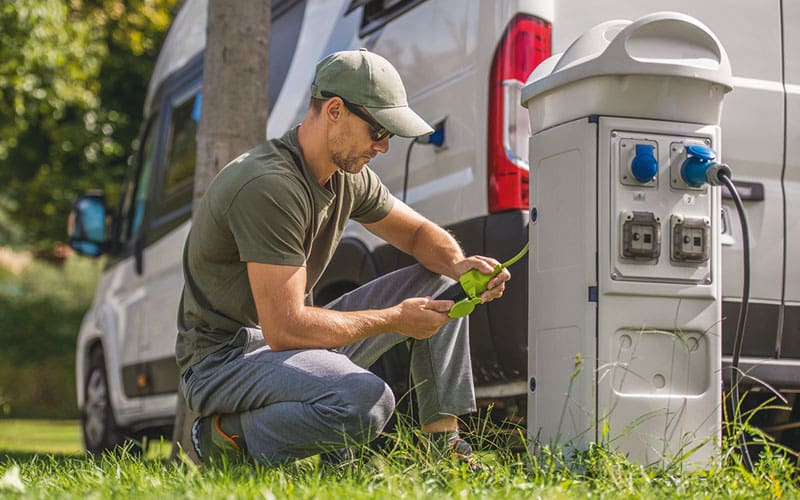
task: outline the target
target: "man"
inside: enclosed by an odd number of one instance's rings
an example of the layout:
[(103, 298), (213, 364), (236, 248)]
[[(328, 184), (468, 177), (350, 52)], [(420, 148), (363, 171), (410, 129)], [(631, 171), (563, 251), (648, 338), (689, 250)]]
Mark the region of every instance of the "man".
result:
[[(364, 50), (334, 53), (319, 62), (312, 88), (312, 102), (302, 123), (279, 139), (268, 141), (229, 163), (212, 182), (193, 217), (193, 225), (184, 250), (185, 285), (181, 305), (176, 353), (188, 407), (202, 416), (193, 424), (192, 439), (202, 460), (225, 453), (266, 463), (280, 463), (371, 440), (383, 429), (394, 408), (394, 396), (386, 383), (366, 369), (394, 345), (413, 338), (411, 370), (416, 387), (423, 431), (444, 435), (453, 447), (468, 453), (458, 435), (458, 416), (475, 410), (466, 319), (450, 320), (447, 313), (453, 301), (433, 299), (471, 268), (490, 274), (497, 261), (481, 256), (465, 258), (454, 238), (392, 196), (366, 164), (379, 153), (387, 153), (390, 136), (416, 137), (433, 131), (408, 105), (402, 82), (395, 68), (382, 57)], [(420, 264), (377, 279), (321, 308), (307, 306), (307, 296), (326, 267), (350, 217), (399, 249), (415, 257)], [(483, 301), (500, 297), (510, 276), (506, 270), (491, 281)]]

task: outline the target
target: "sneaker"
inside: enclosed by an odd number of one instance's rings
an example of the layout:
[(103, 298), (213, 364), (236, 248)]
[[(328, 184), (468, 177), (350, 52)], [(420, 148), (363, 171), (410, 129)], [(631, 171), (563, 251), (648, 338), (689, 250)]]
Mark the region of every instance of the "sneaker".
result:
[(343, 448), (329, 451), (320, 454), (320, 463), (336, 468), (343, 468), (356, 462), (356, 453), (354, 449), (350, 448)]
[(479, 463), (474, 455), (472, 447), (466, 440), (461, 437), (458, 431), (442, 432), (433, 433), (431, 437), (433, 441), (438, 448), (443, 458), (454, 458), (467, 465), (468, 469), (472, 472), (477, 472), (485, 470), (485, 467)]
[(223, 430), (221, 424), (222, 415), (196, 418), (192, 426), (191, 437), (196, 452), (201, 461), (205, 463), (212, 459), (217, 459), (224, 456), (235, 459), (246, 459), (248, 455), (245, 442), (240, 433), (228, 435)]

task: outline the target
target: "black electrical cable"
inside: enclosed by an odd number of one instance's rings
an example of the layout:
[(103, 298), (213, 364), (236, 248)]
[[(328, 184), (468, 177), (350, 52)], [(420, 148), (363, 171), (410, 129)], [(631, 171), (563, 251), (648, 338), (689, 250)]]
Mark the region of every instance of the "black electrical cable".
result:
[(742, 228), (743, 260), (744, 269), (742, 299), (742, 305), (739, 312), (736, 333), (734, 341), (732, 365), (738, 370), (743, 343), (743, 335), (748, 313), (749, 305), (750, 273), (749, 227), (741, 198), (732, 181), (727, 175), (721, 175), (720, 179), (730, 192), (737, 210)]
[[(456, 281), (456, 283), (434, 298), (437, 300), (452, 300), (456, 302), (467, 297), (460, 283)], [(410, 143), (407, 150), (405, 161), (405, 167), (403, 187), (402, 200), (405, 203), (407, 199), (408, 184), (410, 165), (410, 156), (414, 145), (420, 142), (420, 137), (415, 137)], [(422, 143), (427, 144), (427, 142)]]
[(418, 138), (414, 138), (410, 143), (408, 147), (406, 156), (405, 161), (405, 167), (403, 188), (402, 201), (405, 203), (407, 199), (408, 183), (409, 178), (410, 160), (410, 156), (414, 145), (418, 142)]
[[(402, 201), (406, 204), (407, 196), (410, 165), (410, 156), (414, 145), (419, 142), (420, 137), (415, 137), (410, 143), (407, 150), (405, 162)], [(466, 295), (461, 288), (460, 284), (457, 283), (441, 294), (437, 299), (448, 300), (459, 300), (458, 296), (465, 299)], [(414, 409), (413, 398), (409, 398), (409, 404), (410, 414), (413, 415)], [(409, 388), (413, 387), (411, 378), (411, 374), (409, 371)]]
[[(743, 266), (744, 272), (743, 277), (742, 300), (737, 322), (737, 326), (734, 341), (731, 366), (732, 374), (731, 381), (732, 415), (741, 428), (741, 416), (739, 410), (740, 400), (739, 387), (741, 380), (741, 371), (739, 367), (749, 306), (750, 284), (750, 255), (749, 226), (741, 198), (727, 171), (721, 170), (717, 176), (720, 182), (725, 185), (732, 197), (738, 213), (742, 231), (743, 259)], [(748, 450), (745, 432), (741, 432), (741, 448), (745, 463), (749, 470), (753, 471), (753, 463)]]
[[(449, 300), (458, 301), (466, 298), (466, 294), (463, 289), (460, 283), (457, 282), (435, 298), (437, 300)], [(408, 184), (410, 165), (410, 156), (414, 145), (418, 143), (420, 138), (416, 137), (410, 142), (407, 151), (405, 161), (405, 167), (403, 187), (402, 200), (405, 203), (407, 199)]]

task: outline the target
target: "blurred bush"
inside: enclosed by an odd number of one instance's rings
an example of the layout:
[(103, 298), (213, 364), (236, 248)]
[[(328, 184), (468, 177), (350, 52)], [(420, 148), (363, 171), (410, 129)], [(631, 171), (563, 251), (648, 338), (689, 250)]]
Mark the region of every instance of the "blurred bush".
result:
[(102, 263), (98, 261), (76, 256), (70, 256), (60, 265), (35, 260), (17, 274), (0, 268), (0, 378), (0, 411), (3, 415), (21, 418), (77, 418), (75, 386), (75, 345), (82, 316), (90, 305)]

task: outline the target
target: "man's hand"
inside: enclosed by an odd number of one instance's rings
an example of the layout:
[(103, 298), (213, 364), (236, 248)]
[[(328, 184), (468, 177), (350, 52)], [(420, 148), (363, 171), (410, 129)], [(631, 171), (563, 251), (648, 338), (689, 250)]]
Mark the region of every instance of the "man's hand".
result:
[[(496, 266), (500, 265), (500, 262), (492, 258), (481, 256), (472, 256), (466, 258), (455, 264), (454, 269), (458, 277), (472, 269), (475, 269), (483, 274), (489, 275), (493, 273)], [(508, 269), (504, 269), (488, 283), (487, 290), (479, 296), (484, 304), (498, 298), (502, 297), (505, 289), (505, 283), (512, 277)]]
[(395, 307), (399, 316), (397, 323), (399, 332), (417, 340), (422, 340), (433, 336), (449, 319), (448, 312), (455, 302), (448, 300), (436, 300), (429, 298), (411, 298), (405, 300)]

